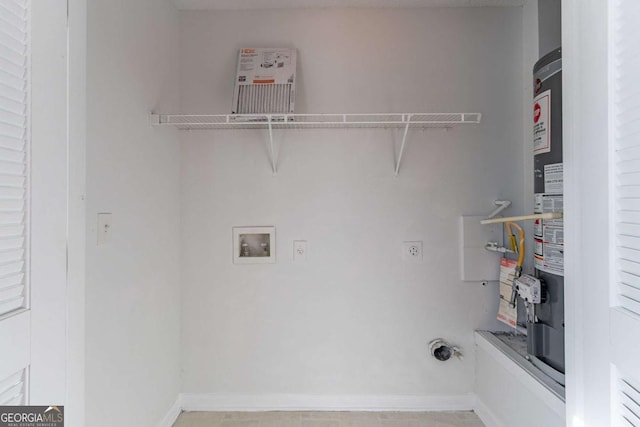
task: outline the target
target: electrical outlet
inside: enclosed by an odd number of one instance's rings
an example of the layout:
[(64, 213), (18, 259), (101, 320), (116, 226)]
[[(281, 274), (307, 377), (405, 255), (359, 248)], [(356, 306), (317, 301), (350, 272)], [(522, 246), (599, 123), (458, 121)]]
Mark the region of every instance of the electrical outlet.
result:
[(299, 240), (300, 241), (293, 241), (293, 251), (294, 249), (293, 258), (294, 263), (302, 263), (306, 262), (307, 258), (307, 242)]
[(407, 241), (403, 243), (403, 258), (408, 261), (415, 262), (422, 262), (423, 258), (423, 245), (422, 241)]

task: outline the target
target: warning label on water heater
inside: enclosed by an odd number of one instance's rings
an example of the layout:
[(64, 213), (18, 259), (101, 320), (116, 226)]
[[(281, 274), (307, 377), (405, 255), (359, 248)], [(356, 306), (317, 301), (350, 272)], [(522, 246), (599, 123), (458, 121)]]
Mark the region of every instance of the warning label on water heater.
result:
[[(536, 269), (557, 275), (564, 276), (564, 236), (563, 219), (555, 219), (553, 220), (536, 220), (534, 226), (535, 245), (534, 248), (534, 264)], [(534, 209), (535, 213), (563, 212), (563, 195), (555, 194), (535, 194), (535, 205)]]
[(548, 164), (544, 166), (544, 173), (545, 193), (550, 194), (563, 194), (563, 163), (557, 163), (555, 164)]
[(534, 98), (533, 109), (533, 133), (534, 155), (551, 152), (551, 91), (547, 90)]

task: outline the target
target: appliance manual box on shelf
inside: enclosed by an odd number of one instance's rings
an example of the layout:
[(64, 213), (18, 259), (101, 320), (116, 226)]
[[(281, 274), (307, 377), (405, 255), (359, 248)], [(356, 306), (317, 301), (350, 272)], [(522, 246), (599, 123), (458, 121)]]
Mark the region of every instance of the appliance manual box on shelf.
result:
[(244, 48), (239, 51), (232, 112), (234, 114), (289, 114), (294, 113), (296, 62), (296, 50), (291, 48)]

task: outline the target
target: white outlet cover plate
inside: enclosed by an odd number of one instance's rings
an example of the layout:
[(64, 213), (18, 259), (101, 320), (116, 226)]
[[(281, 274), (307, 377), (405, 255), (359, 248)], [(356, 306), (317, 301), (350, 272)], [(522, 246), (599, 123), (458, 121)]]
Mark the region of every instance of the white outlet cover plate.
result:
[(299, 240), (295, 240), (297, 241), (293, 241), (293, 259), (294, 263), (301, 263), (306, 262), (307, 258), (307, 241)]
[(423, 241), (404, 241), (403, 244), (403, 259), (407, 261), (413, 262), (417, 262), (419, 263), (423, 261)]

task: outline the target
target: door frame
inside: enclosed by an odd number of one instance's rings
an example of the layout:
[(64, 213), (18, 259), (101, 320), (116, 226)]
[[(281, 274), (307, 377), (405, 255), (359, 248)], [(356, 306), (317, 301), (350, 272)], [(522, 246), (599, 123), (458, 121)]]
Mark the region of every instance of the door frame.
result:
[(563, 0), (562, 5), (563, 86), (564, 206), (566, 248), (565, 257), (566, 385), (566, 425), (579, 426), (610, 425), (612, 418), (612, 377), (609, 350), (609, 313), (611, 298), (611, 283), (613, 247), (611, 221), (611, 191), (609, 143), (610, 139), (609, 29), (609, 1)]
[(68, 88), (68, 138), (67, 142), (68, 180), (68, 198), (67, 257), (67, 296), (66, 349), (67, 359), (66, 386), (66, 402), (67, 426), (72, 427), (82, 427), (90, 424), (85, 421), (85, 277), (86, 221), (86, 132), (87, 32), (87, 0), (67, 0), (68, 10)]

